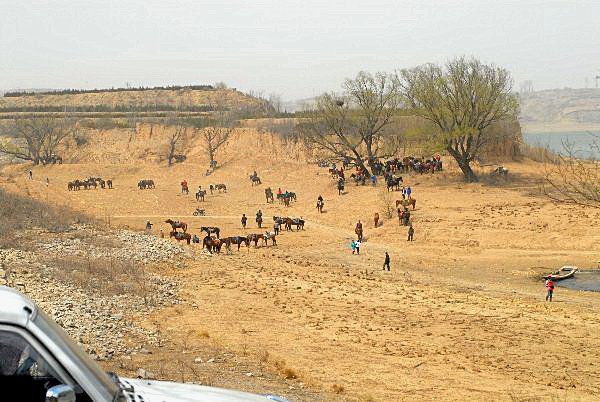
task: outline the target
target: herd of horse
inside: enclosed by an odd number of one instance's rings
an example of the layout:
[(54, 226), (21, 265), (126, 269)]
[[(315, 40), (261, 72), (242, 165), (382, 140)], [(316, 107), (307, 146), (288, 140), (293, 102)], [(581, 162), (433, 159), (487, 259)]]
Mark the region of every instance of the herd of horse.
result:
[[(212, 184), (210, 186), (209, 184), (209, 189), (211, 196), (215, 191), (222, 192), (226, 192), (228, 187), (224, 184)], [(199, 189), (195, 194), (195, 197), (197, 202), (201, 201), (203, 202), (205, 201), (205, 197), (207, 194), (207, 190), (204, 190), (200, 188)]]
[(99, 186), (102, 190), (106, 188), (111, 189), (113, 188), (113, 184), (112, 180), (105, 180), (99, 177), (91, 177), (81, 180), (77, 179), (73, 181), (67, 182), (67, 187), (69, 191), (74, 191), (82, 189), (82, 188), (86, 190), (94, 188), (96, 190)]
[[(288, 231), (293, 231), (293, 225), (298, 230), (304, 230), (305, 221), (301, 218), (279, 217), (273, 216), (274, 226), (274, 231), (266, 231), (263, 233), (253, 233), (246, 235), (238, 235), (221, 238), (221, 228), (212, 226), (200, 226), (200, 232), (206, 234), (202, 240), (203, 249), (207, 249), (211, 253), (220, 253), (224, 246), (228, 254), (231, 250), (232, 245), (236, 245), (239, 252), (241, 245), (245, 244), (248, 248), (252, 242), (256, 248), (261, 240), (263, 246), (267, 246), (270, 240), (273, 246), (277, 245), (276, 237), (281, 233), (281, 225)], [(188, 226), (185, 222), (168, 219), (164, 221), (171, 226), (169, 237), (178, 241), (185, 241), (189, 245), (192, 243), (200, 243), (200, 238), (187, 232)]]
[[(276, 196), (277, 199), (280, 204), (284, 204), (286, 206), (290, 206), (290, 201), (297, 201), (297, 196), (295, 192), (286, 191), (282, 192), (280, 188)], [(269, 187), (264, 190), (267, 203), (274, 203), (275, 197), (272, 189)]]
[(148, 179), (143, 179), (138, 182), (138, 187), (140, 190), (149, 189), (153, 189), (155, 188), (155, 184), (154, 180)]

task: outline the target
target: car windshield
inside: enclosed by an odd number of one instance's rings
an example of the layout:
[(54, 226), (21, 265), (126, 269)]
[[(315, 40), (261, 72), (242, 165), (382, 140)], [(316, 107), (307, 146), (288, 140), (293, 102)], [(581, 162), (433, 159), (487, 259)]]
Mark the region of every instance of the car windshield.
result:
[(103, 371), (100, 366), (87, 355), (66, 333), (63, 329), (38, 308), (37, 313), (33, 321), (36, 326), (57, 345), (58, 348), (70, 359), (80, 364), (79, 368), (87, 378), (93, 378), (97, 384), (103, 388), (103, 393), (111, 396), (111, 400), (114, 399), (119, 391), (118, 385), (112, 380), (110, 376)]

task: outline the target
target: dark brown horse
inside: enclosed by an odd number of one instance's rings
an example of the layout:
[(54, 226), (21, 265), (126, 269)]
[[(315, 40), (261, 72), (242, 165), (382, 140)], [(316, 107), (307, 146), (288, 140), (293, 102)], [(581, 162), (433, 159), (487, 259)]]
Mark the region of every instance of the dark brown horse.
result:
[(179, 242), (180, 241), (185, 240), (189, 246), (192, 236), (188, 233), (182, 232), (178, 232), (174, 230), (170, 232), (170, 238), (173, 237)]
[(201, 231), (205, 231), (209, 237), (212, 233), (216, 234), (216, 238), (220, 238), (220, 229), (217, 227), (204, 227), (204, 226), (200, 228)]
[(211, 254), (214, 252), (220, 253), (222, 246), (224, 242), (218, 238), (216, 239), (212, 237), (207, 235), (203, 240), (203, 248), (205, 247)]
[(258, 245), (258, 241), (264, 238), (262, 234), (249, 234), (247, 237), (247, 241), (249, 245), (250, 242), (254, 242), (256, 248)]
[(168, 219), (164, 222), (170, 224), (174, 232), (175, 231), (180, 228), (184, 231), (182, 232), (187, 232), (187, 225), (185, 222), (175, 221), (171, 220), (173, 219)]
[(240, 249), (240, 245), (245, 244), (248, 248), (249, 246), (249, 242), (246, 236), (232, 236), (222, 239), (224, 243), (224, 244), (229, 245), (233, 244), (237, 245), (238, 252)]
[(317, 210), (318, 208), (319, 213), (323, 213), (324, 201), (322, 200), (318, 200), (316, 206)]
[(272, 189), (269, 187), (265, 189), (265, 194), (267, 203), (271, 202), (272, 204), (274, 201), (274, 197)]

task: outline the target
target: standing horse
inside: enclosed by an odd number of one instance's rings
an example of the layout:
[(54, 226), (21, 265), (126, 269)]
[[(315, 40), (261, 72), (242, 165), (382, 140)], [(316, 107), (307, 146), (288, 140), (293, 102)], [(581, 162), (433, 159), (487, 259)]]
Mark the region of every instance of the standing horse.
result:
[(182, 229), (184, 233), (188, 231), (187, 230), (188, 225), (184, 222), (176, 221), (171, 220), (173, 219), (168, 219), (164, 222), (170, 224), (174, 232), (176, 229), (180, 228)]
[(196, 194), (196, 200), (199, 201), (203, 201), (205, 200), (206, 190), (199, 190)]
[(274, 201), (274, 197), (272, 189), (269, 187), (264, 190), (265, 191), (265, 195), (267, 203), (269, 203), (269, 199), (272, 204)]
[(268, 240), (271, 240), (274, 247), (275, 246), (277, 245), (276, 240), (276, 236), (275, 232), (265, 232), (262, 236), (264, 246), (267, 246), (268, 244)]
[(400, 190), (400, 184), (404, 182), (403, 181), (402, 177), (394, 178), (393, 176), (389, 176), (389, 177), (386, 182), (388, 192), (389, 191), (393, 191), (395, 187), (396, 192)]
[(237, 246), (238, 252), (240, 249), (240, 245), (245, 244), (248, 248), (249, 246), (249, 242), (246, 236), (232, 236), (227, 238), (224, 240), (228, 242), (231, 244), (236, 244)]
[(184, 240), (186, 241), (189, 246), (192, 238), (192, 236), (188, 233), (182, 232), (178, 232), (174, 230), (170, 232), (170, 237), (174, 237), (178, 242)]
[(209, 237), (212, 233), (216, 234), (217, 238), (220, 238), (220, 229), (217, 227), (206, 227), (202, 226), (200, 229), (201, 231), (205, 231)]
[(263, 184), (258, 176), (251, 175), (250, 178), (252, 185), (253, 186)]
[(219, 253), (223, 244), (223, 242), (219, 239), (212, 238), (211, 236), (207, 235), (203, 240), (203, 249), (205, 246), (212, 255), (213, 251)]
[(316, 206), (317, 210), (318, 208), (319, 213), (323, 213), (324, 201), (322, 200), (318, 200)]
[(356, 224), (355, 230), (355, 234), (358, 236), (358, 240), (362, 242), (363, 238), (363, 231), (362, 222), (361, 224), (360, 221)]
[(338, 191), (338, 195), (342, 195), (344, 191), (344, 181), (341, 177), (338, 181), (337, 187)]
[(258, 247), (258, 241), (264, 238), (262, 234), (249, 234), (247, 237), (247, 241), (249, 245), (250, 242), (254, 242), (255, 246), (255, 248)]

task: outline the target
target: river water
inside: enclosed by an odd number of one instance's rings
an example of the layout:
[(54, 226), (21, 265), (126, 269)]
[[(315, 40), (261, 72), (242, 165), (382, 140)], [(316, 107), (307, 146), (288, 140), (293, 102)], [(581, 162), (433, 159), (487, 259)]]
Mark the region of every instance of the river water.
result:
[(578, 157), (583, 158), (596, 159), (600, 159), (600, 152), (592, 150), (591, 145), (594, 141), (600, 146), (600, 133), (594, 133), (579, 131), (570, 131), (572, 132), (523, 133), (524, 140), (528, 145), (545, 147), (557, 153), (564, 153), (565, 148), (565, 144), (571, 144)]
[(574, 276), (570, 278), (555, 282), (556, 285), (560, 287), (565, 287), (571, 289), (579, 290), (600, 292), (600, 270), (584, 270), (576, 272)]

